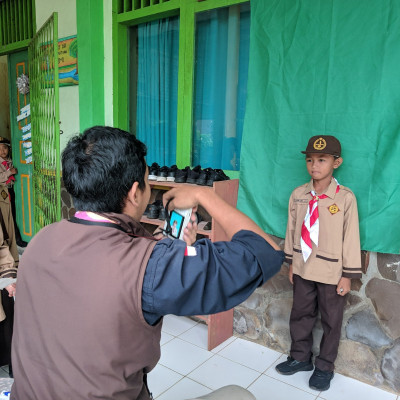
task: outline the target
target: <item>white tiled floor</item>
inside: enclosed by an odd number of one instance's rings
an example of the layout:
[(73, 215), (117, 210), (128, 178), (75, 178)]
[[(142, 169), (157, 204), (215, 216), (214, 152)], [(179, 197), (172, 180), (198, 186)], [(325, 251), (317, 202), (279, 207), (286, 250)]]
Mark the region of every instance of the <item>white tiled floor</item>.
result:
[[(311, 372), (301, 372), (291, 376), (284, 376), (277, 373), (274, 366), (278, 363), (287, 359), (285, 355), (252, 342), (233, 337), (211, 351), (207, 351), (207, 327), (188, 318), (172, 316), (166, 316), (164, 320), (161, 342), (161, 358), (159, 363), (149, 375), (149, 385), (156, 400), (184, 400), (204, 395), (225, 385), (236, 384), (248, 389), (259, 400), (352, 400), (356, 399), (369, 400), (400, 400), (400, 396), (384, 391), (350, 378), (336, 374), (328, 391), (318, 392), (312, 390), (307, 386)], [(8, 379), (8, 370), (5, 366), (0, 371), (0, 389), (2, 385), (9, 386), (12, 380)]]
[(364, 400), (400, 400), (400, 396), (384, 391), (350, 378), (337, 374), (332, 381), (330, 390), (323, 392), (316, 392), (308, 387), (309, 372), (301, 372), (291, 376), (284, 376), (277, 373), (274, 367), (277, 363), (286, 360), (286, 355), (248, 341), (233, 337), (226, 341), (211, 352), (207, 351), (207, 326), (185, 317), (167, 316), (164, 320), (161, 343), (161, 358), (159, 364), (149, 375), (149, 385), (156, 400), (185, 400), (206, 394), (220, 387), (231, 384), (236, 384), (246, 388), (259, 400), (352, 400), (356, 398)]

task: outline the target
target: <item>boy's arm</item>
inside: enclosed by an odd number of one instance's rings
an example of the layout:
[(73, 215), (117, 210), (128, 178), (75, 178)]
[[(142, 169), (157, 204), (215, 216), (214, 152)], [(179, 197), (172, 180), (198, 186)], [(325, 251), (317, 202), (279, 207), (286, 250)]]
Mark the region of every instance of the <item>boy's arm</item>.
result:
[(344, 218), (343, 241), (343, 266), (342, 277), (347, 278), (361, 278), (362, 274), (361, 265), (361, 251), (360, 247), (359, 224), (357, 205), (356, 199), (353, 193), (350, 192), (346, 201), (346, 205)]
[(285, 258), (284, 261), (291, 266), (293, 259), (293, 249), (294, 235), (296, 224), (296, 216), (294, 207), (293, 202), (293, 193), (292, 193), (289, 200), (288, 211), (288, 219), (286, 233), (285, 237), (284, 254)]

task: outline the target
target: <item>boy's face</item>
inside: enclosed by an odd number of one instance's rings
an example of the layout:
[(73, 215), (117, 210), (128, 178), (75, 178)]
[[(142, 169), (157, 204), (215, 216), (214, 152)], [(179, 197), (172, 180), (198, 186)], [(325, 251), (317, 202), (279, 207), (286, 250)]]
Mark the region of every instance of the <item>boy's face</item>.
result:
[(308, 172), (314, 181), (319, 181), (323, 180), (327, 178), (331, 178), (334, 170), (340, 166), (343, 161), (341, 157), (337, 158), (331, 155), (325, 154), (306, 154), (306, 164)]
[(8, 156), (9, 151), (9, 147), (8, 146), (4, 144), (0, 144), (0, 157), (5, 158), (9, 157)]

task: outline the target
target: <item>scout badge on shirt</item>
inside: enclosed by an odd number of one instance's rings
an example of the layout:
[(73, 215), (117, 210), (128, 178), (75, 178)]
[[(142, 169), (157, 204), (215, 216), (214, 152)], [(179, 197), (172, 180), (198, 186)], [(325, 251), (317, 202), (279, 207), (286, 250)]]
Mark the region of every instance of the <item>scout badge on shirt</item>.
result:
[(7, 192), (4, 190), (2, 190), (1, 193), (2, 198), (5, 200), (8, 196)]
[(339, 207), (335, 204), (332, 204), (332, 205), (328, 207), (328, 211), (333, 215), (340, 211)]
[[(318, 246), (319, 228), (319, 221), (318, 200), (327, 198), (328, 196), (324, 194), (319, 196), (316, 195), (315, 191), (311, 191), (312, 198), (309, 202), (306, 215), (303, 222), (301, 230), (301, 245), (304, 262), (306, 262), (310, 255), (312, 251), (312, 242), (314, 242), (316, 246)], [(329, 211), (333, 214), (340, 210), (338, 208), (335, 204), (329, 207)], [(340, 190), (339, 182), (334, 178), (337, 184), (336, 193)], [(332, 207), (332, 211), (330, 210)]]

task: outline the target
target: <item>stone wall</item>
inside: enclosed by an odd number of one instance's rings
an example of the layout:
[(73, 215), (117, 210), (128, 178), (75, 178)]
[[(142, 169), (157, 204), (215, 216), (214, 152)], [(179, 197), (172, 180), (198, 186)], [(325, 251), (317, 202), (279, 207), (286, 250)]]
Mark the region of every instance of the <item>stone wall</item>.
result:
[[(335, 364), (337, 372), (392, 392), (400, 394), (400, 255), (392, 255), (362, 252), (363, 276), (361, 280), (353, 280), (351, 292), (347, 296), (338, 357)], [(289, 319), (292, 303), (292, 286), (288, 280), (287, 269), (284, 265), (279, 273), (256, 291), (247, 301), (234, 309), (234, 331), (236, 335), (256, 342), (281, 352), (288, 353), (290, 348)], [(323, 332), (319, 317), (313, 332), (315, 344), (319, 344)], [(313, 353), (318, 355), (318, 345), (314, 345)], [(283, 246), (282, 240), (277, 239), (278, 243)]]

